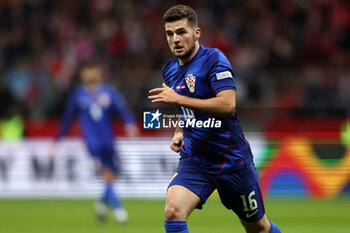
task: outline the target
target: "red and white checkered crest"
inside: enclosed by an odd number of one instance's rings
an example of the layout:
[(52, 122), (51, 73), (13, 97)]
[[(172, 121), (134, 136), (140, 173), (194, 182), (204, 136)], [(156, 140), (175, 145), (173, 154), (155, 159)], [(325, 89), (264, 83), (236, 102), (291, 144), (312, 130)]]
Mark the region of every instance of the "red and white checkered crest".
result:
[(191, 74), (189, 74), (185, 79), (187, 86), (192, 94), (193, 92), (194, 94), (195, 84), (196, 77)]

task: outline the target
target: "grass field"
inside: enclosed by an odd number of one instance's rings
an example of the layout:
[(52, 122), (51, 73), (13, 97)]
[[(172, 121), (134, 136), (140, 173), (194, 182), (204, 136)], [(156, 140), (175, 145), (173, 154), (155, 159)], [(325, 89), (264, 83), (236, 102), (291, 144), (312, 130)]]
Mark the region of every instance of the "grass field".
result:
[[(130, 214), (131, 220), (127, 226), (120, 226), (115, 222), (110, 214), (108, 221), (105, 225), (100, 225), (95, 219), (92, 210), (93, 200), (0, 200), (0, 233), (113, 233), (159, 233), (164, 232), (163, 227), (163, 207), (164, 205), (162, 200), (125, 200), (125, 206)], [(341, 233), (350, 232), (350, 200), (348, 197), (329, 201), (301, 200), (266, 200), (265, 202), (267, 209), (268, 217), (280, 226), (283, 233)], [(208, 201), (203, 210), (195, 210), (188, 221), (189, 227), (191, 233), (225, 233), (244, 232), (235, 216), (221, 205), (219, 200), (212, 199)]]

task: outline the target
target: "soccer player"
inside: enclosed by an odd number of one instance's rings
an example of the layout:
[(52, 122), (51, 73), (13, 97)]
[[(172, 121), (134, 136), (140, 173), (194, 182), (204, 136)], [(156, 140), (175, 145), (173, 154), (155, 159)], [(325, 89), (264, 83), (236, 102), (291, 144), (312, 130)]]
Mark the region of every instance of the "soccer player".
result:
[(82, 65), (79, 73), (82, 83), (72, 94), (67, 103), (56, 140), (61, 139), (67, 132), (74, 116), (77, 115), (82, 132), (85, 141), (89, 152), (96, 163), (98, 169), (105, 183), (105, 189), (100, 201), (95, 204), (95, 209), (99, 220), (104, 221), (106, 214), (106, 206), (112, 208), (116, 221), (124, 225), (128, 220), (128, 214), (113, 189), (113, 183), (119, 170), (119, 164), (116, 163), (117, 154), (114, 148), (114, 137), (112, 124), (113, 116), (116, 115), (120, 116), (125, 124), (126, 132), (128, 136), (137, 136), (138, 130), (135, 119), (127, 107), (123, 98), (116, 89), (102, 83), (102, 74), (97, 64), (88, 62)]
[(253, 158), (250, 147), (243, 134), (236, 112), (236, 89), (231, 65), (223, 53), (217, 49), (205, 47), (198, 42), (202, 31), (198, 26), (196, 12), (188, 6), (177, 5), (167, 10), (163, 17), (167, 41), (170, 49), (175, 57), (166, 63), (162, 71), (165, 82), (161, 87), (150, 90), (149, 98), (155, 103), (165, 103), (177, 106), (179, 112), (183, 121), (192, 116), (198, 122), (210, 119), (222, 122), (220, 127), (205, 128), (198, 124), (190, 127), (176, 128), (175, 133), (170, 146), (173, 151), (180, 152), (181, 156), (176, 174), (170, 183), (167, 191), (165, 209), (165, 228), (167, 233), (188, 233), (187, 218), (195, 208), (201, 208), (213, 191), (217, 189), (222, 202), (225, 207), (234, 211), (239, 218), (247, 233), (281, 233), (280, 229), (266, 218), (258, 175), (253, 163)]

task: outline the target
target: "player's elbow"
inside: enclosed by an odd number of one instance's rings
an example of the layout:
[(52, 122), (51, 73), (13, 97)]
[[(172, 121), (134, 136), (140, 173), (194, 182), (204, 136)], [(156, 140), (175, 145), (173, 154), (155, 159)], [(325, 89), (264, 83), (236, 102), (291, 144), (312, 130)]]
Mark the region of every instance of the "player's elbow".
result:
[(235, 104), (234, 106), (233, 104), (229, 106), (224, 109), (223, 116), (226, 117), (231, 118), (235, 116)]
[(235, 116), (235, 108), (231, 108), (231, 109), (228, 114), (228, 117), (231, 118)]
[(231, 90), (226, 90), (217, 94), (217, 98), (221, 101), (217, 102), (218, 106), (220, 106), (221, 112), (220, 110), (220, 115), (224, 117), (231, 118), (235, 116), (236, 100), (235, 96), (235, 92)]

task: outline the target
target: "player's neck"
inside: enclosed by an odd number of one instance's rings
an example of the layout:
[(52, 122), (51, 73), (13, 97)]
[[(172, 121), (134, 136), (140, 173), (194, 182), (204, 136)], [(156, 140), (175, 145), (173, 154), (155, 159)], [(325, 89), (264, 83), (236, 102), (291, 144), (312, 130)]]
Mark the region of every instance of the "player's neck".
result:
[(178, 59), (179, 63), (181, 66), (186, 64), (187, 63), (192, 60), (192, 59), (197, 53), (200, 47), (198, 40), (195, 44), (195, 48), (190, 56), (187, 57), (183, 59), (179, 58)]
[(90, 83), (92, 84), (87, 84), (86, 87), (90, 92), (95, 92), (100, 88), (101, 84), (99, 83)]

